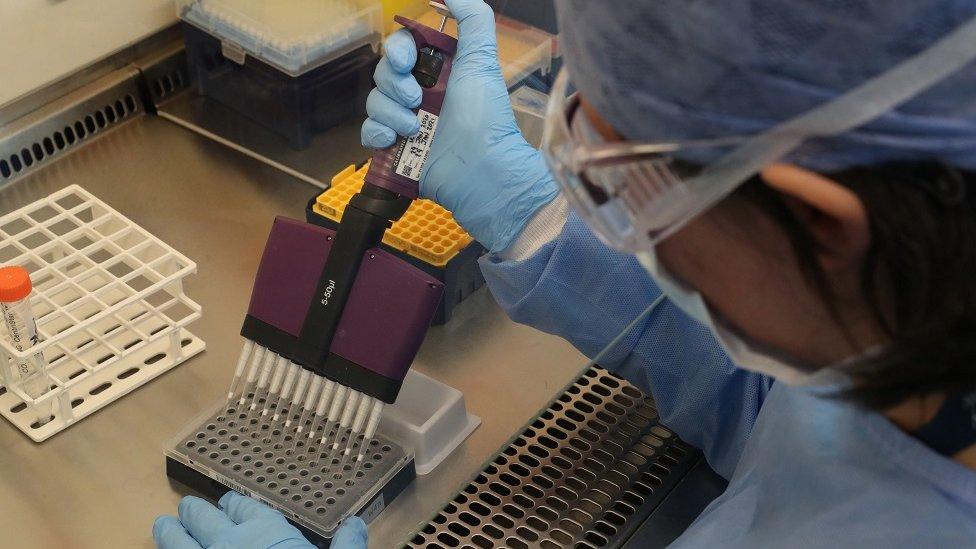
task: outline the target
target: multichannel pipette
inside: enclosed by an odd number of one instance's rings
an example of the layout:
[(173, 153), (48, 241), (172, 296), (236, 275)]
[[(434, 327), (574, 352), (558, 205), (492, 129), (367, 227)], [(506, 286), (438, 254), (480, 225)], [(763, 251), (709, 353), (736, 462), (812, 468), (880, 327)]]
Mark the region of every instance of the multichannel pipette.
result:
[[(413, 137), (400, 139), (392, 148), (375, 153), (360, 192), (349, 201), (336, 232), (284, 218), (276, 219), (263, 254), (242, 332), (245, 339), (227, 399), (228, 406), (250, 415), (259, 415), (257, 420), (277, 426), (284, 419), (279, 435), (282, 444), (290, 440), (293, 448), (321, 449), (341, 471), (354, 456), (357, 469), (378, 427), (384, 404), (394, 402), (438, 305), (444, 286), (430, 275), (378, 248), (384, 233), (418, 195), (419, 178), (435, 132), (457, 42), (440, 31), (397, 16), (396, 20), (412, 33), (419, 51), (414, 73), (424, 92), (418, 112), (420, 131)], [(432, 2), (444, 16), (447, 12), (442, 4)]]

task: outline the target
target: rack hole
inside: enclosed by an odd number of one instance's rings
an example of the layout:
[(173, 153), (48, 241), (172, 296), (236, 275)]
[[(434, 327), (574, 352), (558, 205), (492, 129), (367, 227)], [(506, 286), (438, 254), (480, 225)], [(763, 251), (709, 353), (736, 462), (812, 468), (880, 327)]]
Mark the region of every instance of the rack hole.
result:
[[(559, 515), (553, 510), (545, 506), (541, 506), (536, 509), (536, 513), (544, 519), (550, 521), (555, 521)], [(527, 521), (531, 526), (533, 520), (538, 520), (531, 516)], [(545, 529), (547, 529), (550, 527), (546, 524)]]
[(112, 382), (106, 382), (94, 388), (89, 391), (89, 394), (93, 396), (97, 395), (103, 392), (112, 386)]
[(574, 538), (567, 533), (563, 531), (558, 529), (554, 529), (550, 534), (554, 540), (556, 540), (562, 547), (566, 547), (570, 545)]
[(497, 506), (501, 504), (501, 500), (496, 496), (488, 492), (483, 492), (479, 494), (479, 498), (487, 503), (492, 506)]
[(121, 373), (117, 376), (119, 380), (125, 379), (139, 372), (140, 369), (137, 367), (133, 367)]
[(553, 488), (554, 484), (552, 480), (544, 476), (540, 475), (536, 475), (532, 477), (532, 481), (536, 484), (544, 488), (545, 489), (549, 489)]
[(519, 526), (516, 530), (517, 534), (524, 539), (530, 542), (536, 542), (540, 536), (535, 532), (530, 530), (524, 526)]
[(459, 536), (466, 537), (470, 535), (470, 530), (457, 522), (453, 522), (448, 525), (448, 529)]
[(502, 539), (504, 536), (504, 532), (495, 526), (491, 524), (485, 524), (483, 528), (484, 532), (493, 538), (498, 539)]
[(521, 494), (515, 494), (512, 499), (514, 503), (525, 509), (531, 509), (534, 505), (534, 501)]
[(437, 537), (437, 539), (449, 547), (457, 547), (461, 544), (455, 537), (446, 532), (441, 532)]
[(466, 512), (463, 512), (459, 514), (458, 518), (463, 522), (469, 526), (474, 527), (478, 526), (482, 521), (470, 513)]
[(525, 514), (523, 510), (511, 504), (505, 504), (502, 508), (503, 512), (516, 519), (521, 519)]
[(587, 533), (584, 537), (586, 541), (599, 547), (604, 547), (608, 542), (608, 540), (602, 536), (592, 531)]
[(500, 480), (501, 480), (507, 484), (514, 487), (519, 485), (520, 483), (519, 479), (513, 475), (509, 473), (501, 473), (499, 476)]
[(551, 507), (558, 510), (563, 511), (568, 509), (568, 504), (562, 500), (554, 496), (551, 496), (546, 499), (546, 503)]

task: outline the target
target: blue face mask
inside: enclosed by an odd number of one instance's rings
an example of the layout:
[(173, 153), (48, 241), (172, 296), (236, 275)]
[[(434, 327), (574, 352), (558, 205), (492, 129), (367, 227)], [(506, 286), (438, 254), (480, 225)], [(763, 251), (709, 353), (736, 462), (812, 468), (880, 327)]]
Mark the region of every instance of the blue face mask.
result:
[(835, 364), (821, 368), (807, 368), (798, 366), (768, 350), (761, 349), (759, 345), (750, 342), (733, 328), (719, 319), (709, 308), (701, 294), (676, 279), (657, 258), (654, 247), (647, 251), (636, 253), (637, 258), (657, 284), (665, 296), (677, 307), (710, 330), (715, 338), (722, 346), (731, 360), (740, 368), (772, 377), (778, 381), (791, 385), (831, 385), (848, 382), (848, 377), (841, 371), (844, 365), (861, 359), (863, 355), (849, 358)]

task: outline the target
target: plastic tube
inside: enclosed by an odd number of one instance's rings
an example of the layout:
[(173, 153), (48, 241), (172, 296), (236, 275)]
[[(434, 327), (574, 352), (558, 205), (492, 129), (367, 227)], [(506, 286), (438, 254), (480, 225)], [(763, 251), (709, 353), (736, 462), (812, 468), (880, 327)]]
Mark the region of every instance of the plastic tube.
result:
[(255, 394), (250, 406), (249, 410), (254, 412), (259, 402), (260, 394), (268, 385), (274, 362), (277, 357), (277, 355), (270, 350), (265, 353), (265, 357), (263, 362), (261, 374), (255, 389)]
[[(28, 271), (21, 267), (0, 267), (0, 310), (12, 343), (15, 349), (22, 352), (28, 350), (39, 342), (35, 319), (32, 311), (30, 296), (32, 285)], [(25, 358), (14, 360), (15, 372), (21, 388), (31, 399), (36, 399), (49, 391), (49, 380), (46, 372), (47, 363), (42, 353), (35, 353)], [(32, 404), (31, 408), (35, 411), (38, 424), (43, 425), (52, 420), (53, 400), (49, 399), (45, 404)]]
[(255, 344), (255, 351), (250, 358), (246, 377), (241, 396), (238, 402), (238, 409), (242, 408), (247, 400), (249, 392), (249, 388), (255, 383), (261, 366), (266, 349), (262, 346)]
[(323, 419), (327, 410), (329, 404), (336, 391), (336, 383), (330, 380), (326, 380), (324, 385), (316, 407), (313, 420), (307, 436), (310, 443), (313, 438), (319, 425)]
[(279, 394), (283, 379), (289, 370), (289, 362), (287, 358), (279, 356), (274, 366), (274, 372), (261, 415), (263, 417), (267, 415), (272, 404), (272, 398)]
[(254, 348), (255, 344), (252, 340), (245, 339), (237, 363), (232, 381), (228, 393), (226, 404), (229, 404), (233, 398), (244, 372), (247, 361)]
[(288, 405), (287, 400), (290, 396), (293, 385), (300, 372), (301, 368), (295, 364), (289, 362), (287, 365), (288, 370), (276, 404), (274, 408), (275, 412), (271, 422), (276, 424), (281, 414), (282, 404)]
[(363, 439), (360, 445), (354, 469), (351, 478), (355, 478), (358, 471), (362, 464), (364, 457), (368, 452), (368, 448), (377, 430), (381, 417), (384, 406), (383, 400), (375, 399), (374, 404), (372, 409), (366, 427), (363, 432)]
[(301, 403), (301, 399), (310, 380), (311, 372), (302, 368), (299, 379), (291, 398), (291, 404), (289, 408), (289, 412), (283, 429), (281, 438), (284, 439), (292, 423), (292, 418), (294, 417), (296, 409)]
[(359, 434), (367, 417), (374, 399), (364, 394), (360, 400), (356, 413), (351, 425), (349, 434), (338, 468), (341, 471), (345, 465), (359, 437)]
[(338, 385), (334, 399), (331, 404), (328, 414), (326, 418), (327, 422), (318, 445), (324, 445), (326, 442), (333, 426), (338, 419), (340, 410), (346, 399), (349, 389), (343, 385)]
[(340, 446), (342, 437), (349, 428), (356, 410), (359, 398), (364, 395), (354, 390), (350, 390), (343, 411), (335, 437), (331, 446), (330, 452), (325, 465), (329, 469), (337, 451)]
[(305, 399), (302, 412), (296, 429), (295, 442), (297, 446), (298, 436), (302, 433), (308, 414), (313, 411), (313, 406), (314, 406), (323, 382), (324, 378), (318, 375), (313, 375), (311, 385)]

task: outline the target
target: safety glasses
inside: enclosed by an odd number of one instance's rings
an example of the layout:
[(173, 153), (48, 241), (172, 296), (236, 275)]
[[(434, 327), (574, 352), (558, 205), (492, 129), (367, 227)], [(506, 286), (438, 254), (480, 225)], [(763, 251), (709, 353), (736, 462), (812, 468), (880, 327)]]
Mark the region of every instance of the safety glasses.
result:
[(653, 245), (672, 233), (733, 190), (755, 172), (736, 179), (702, 181), (698, 179), (711, 160), (722, 157), (750, 138), (746, 137), (726, 137), (718, 139), (671, 142), (607, 142), (599, 134), (581, 108), (578, 94), (571, 93), (568, 73), (564, 70), (557, 76), (546, 113), (542, 150), (556, 179), (561, 185), (570, 204), (604, 242), (623, 251), (634, 253)]
[(835, 136), (872, 121), (966, 66), (976, 58), (976, 18), (972, 18), (923, 51), (827, 102), (754, 136), (675, 142), (605, 142), (581, 110), (578, 97), (570, 92), (570, 78), (564, 69), (556, 79), (546, 114), (542, 150), (568, 201), (601, 239), (613, 247), (632, 253), (644, 250), (677, 231), (696, 216), (710, 208), (767, 165), (788, 155), (808, 140)]

